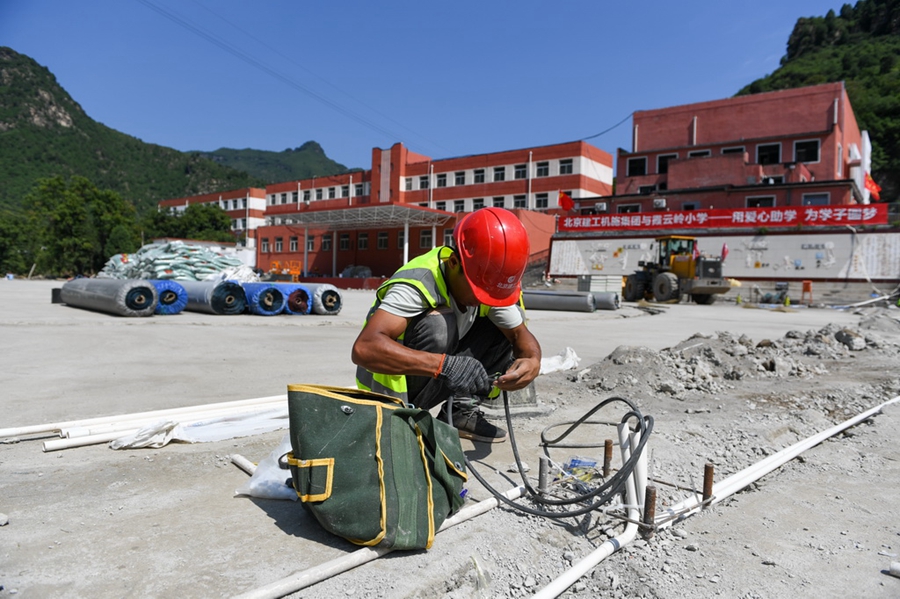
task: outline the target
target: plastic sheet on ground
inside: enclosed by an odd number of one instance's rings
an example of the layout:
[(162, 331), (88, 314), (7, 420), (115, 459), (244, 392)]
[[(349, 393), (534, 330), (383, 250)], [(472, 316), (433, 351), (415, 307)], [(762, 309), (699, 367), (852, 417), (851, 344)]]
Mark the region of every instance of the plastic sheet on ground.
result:
[(539, 374), (542, 375), (557, 371), (571, 370), (577, 368), (580, 360), (572, 347), (567, 347), (562, 351), (554, 356), (542, 358)]
[[(257, 276), (237, 258), (226, 256), (207, 247), (187, 244), (181, 241), (173, 241), (161, 244), (146, 244), (133, 254), (117, 254), (110, 258), (98, 275), (98, 278), (135, 279), (192, 280), (201, 281), (230, 269), (246, 270)], [(227, 278), (236, 279), (233, 272)]]
[(281, 468), (279, 464), (280, 458), (292, 450), (292, 447), (289, 434), (285, 434), (280, 443), (269, 455), (259, 462), (255, 471), (248, 481), (235, 491), (235, 495), (269, 499), (297, 500), (298, 496), (293, 487), (287, 483), (291, 477), (290, 470)]
[(111, 441), (109, 446), (113, 449), (160, 448), (173, 441), (192, 443), (211, 442), (255, 435), (288, 428), (289, 424), (287, 405), (277, 408), (270, 408), (223, 416), (216, 416), (205, 419), (182, 422), (172, 419), (164, 419), (148, 425), (133, 433)]

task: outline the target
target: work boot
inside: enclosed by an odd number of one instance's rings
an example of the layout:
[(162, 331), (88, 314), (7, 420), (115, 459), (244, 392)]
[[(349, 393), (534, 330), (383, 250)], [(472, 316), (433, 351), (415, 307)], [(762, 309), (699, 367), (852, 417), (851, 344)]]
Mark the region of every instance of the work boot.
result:
[[(488, 443), (496, 443), (505, 442), (507, 432), (489, 422), (484, 416), (484, 412), (471, 405), (462, 404), (453, 402), (452, 425), (457, 429), (460, 437), (476, 441)], [(449, 422), (447, 413), (448, 401), (440, 410), (439, 419), (445, 422)]]

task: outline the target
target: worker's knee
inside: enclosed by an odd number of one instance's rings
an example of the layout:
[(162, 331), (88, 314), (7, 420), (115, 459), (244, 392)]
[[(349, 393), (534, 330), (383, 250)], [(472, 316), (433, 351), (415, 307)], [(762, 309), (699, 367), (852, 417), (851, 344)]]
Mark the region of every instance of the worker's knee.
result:
[(417, 316), (411, 321), (404, 334), (403, 342), (405, 346), (414, 349), (436, 353), (451, 353), (458, 343), (458, 332), (455, 315), (451, 307), (443, 306)]

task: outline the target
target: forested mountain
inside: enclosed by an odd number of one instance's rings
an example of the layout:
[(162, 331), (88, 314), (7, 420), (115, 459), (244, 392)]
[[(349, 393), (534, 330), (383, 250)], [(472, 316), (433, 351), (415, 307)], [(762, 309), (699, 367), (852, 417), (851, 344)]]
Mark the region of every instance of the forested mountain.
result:
[(896, 201), (900, 192), (900, 0), (861, 0), (854, 5), (844, 4), (838, 14), (831, 10), (823, 17), (799, 18), (787, 42), (787, 52), (776, 71), (746, 86), (737, 95), (743, 95), (844, 80), (860, 128), (869, 131), (873, 146), (873, 177), (882, 187), (881, 200)]
[(309, 141), (297, 148), (277, 152), (249, 149), (235, 150), (237, 149), (222, 148), (212, 152), (201, 152), (202, 156), (209, 158), (220, 164), (248, 173), (269, 183), (281, 182), (318, 176), (345, 173), (350, 169), (328, 158), (320, 145), (314, 141)]
[(196, 152), (187, 153), (145, 142), (105, 126), (91, 119), (58, 83), (50, 71), (30, 58), (7, 47), (0, 47), (0, 207), (19, 208), (25, 196), (42, 178), (82, 176), (102, 189), (113, 191), (135, 206), (139, 214), (155, 209), (159, 200), (251, 186), (311, 176), (346, 172), (347, 168), (328, 159), (317, 142), (308, 142), (299, 148), (278, 153), (253, 150), (220, 150), (207, 154)]

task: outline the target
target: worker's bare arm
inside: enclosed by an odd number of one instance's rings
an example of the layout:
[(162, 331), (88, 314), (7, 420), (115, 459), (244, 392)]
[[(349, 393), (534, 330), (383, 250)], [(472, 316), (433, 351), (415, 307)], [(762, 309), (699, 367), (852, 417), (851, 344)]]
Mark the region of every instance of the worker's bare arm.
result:
[(538, 375), (540, 370), (541, 354), (540, 346), (537, 340), (524, 324), (520, 325), (512, 329), (503, 329), (503, 332), (512, 345), (515, 360), (509, 369), (495, 381), (495, 385), (500, 389), (508, 391), (522, 389), (532, 382)]
[(351, 354), (353, 363), (370, 371), (386, 374), (394, 374), (432, 376), (440, 369), (442, 355), (408, 348), (396, 340), (404, 333), (409, 320), (377, 308), (370, 318), (354, 343)]

